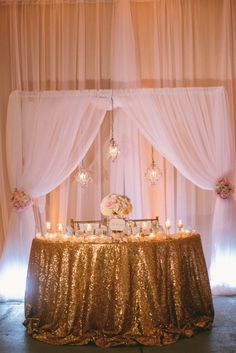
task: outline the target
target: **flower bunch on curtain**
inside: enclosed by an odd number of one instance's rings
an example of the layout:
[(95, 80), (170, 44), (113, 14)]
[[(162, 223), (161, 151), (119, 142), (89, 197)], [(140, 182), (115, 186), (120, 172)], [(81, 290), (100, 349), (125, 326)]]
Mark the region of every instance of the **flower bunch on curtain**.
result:
[(17, 212), (19, 212), (23, 211), (27, 208), (33, 204), (33, 200), (25, 191), (21, 189), (15, 188), (11, 196), (11, 201), (12, 205)]
[(228, 199), (234, 192), (234, 187), (227, 178), (221, 178), (216, 182), (215, 191), (218, 196), (222, 199)]
[(127, 196), (123, 195), (119, 195), (112, 193), (111, 193), (104, 197), (101, 203), (101, 213), (105, 216), (115, 216), (124, 217), (131, 213), (133, 209), (133, 207), (131, 201)]

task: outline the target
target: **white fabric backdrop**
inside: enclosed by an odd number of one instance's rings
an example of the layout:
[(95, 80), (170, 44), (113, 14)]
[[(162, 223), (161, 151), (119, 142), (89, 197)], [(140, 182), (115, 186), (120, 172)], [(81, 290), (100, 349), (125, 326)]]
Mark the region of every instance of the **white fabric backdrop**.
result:
[[(117, 90), (113, 91), (117, 121), (121, 113), (127, 117), (126, 131), (123, 123), (116, 127), (119, 137), (132, 132), (135, 124), (152, 144), (185, 175), (196, 184), (207, 189), (213, 189), (217, 178), (232, 176), (234, 165), (234, 136), (231, 128), (226, 91), (222, 88), (182, 88), (180, 89), (161, 89)], [(7, 145), (9, 174), (12, 187), (23, 187), (31, 196), (36, 198), (46, 194), (67, 177), (81, 160), (95, 138), (107, 111), (110, 107), (111, 91), (71, 92), (59, 92), (23, 93), (14, 92), (9, 100)], [(216, 203), (212, 235), (214, 247), (212, 249), (211, 278), (213, 290), (221, 290), (221, 293), (236, 293), (236, 284), (232, 277), (226, 281), (216, 269), (222, 265), (222, 256), (230, 260), (224, 267), (224, 272), (231, 270), (228, 266), (236, 263), (235, 242), (235, 219), (236, 209), (234, 200), (221, 200), (217, 198)], [(6, 272), (6, 266), (14, 253), (14, 263), (25, 267), (33, 232), (32, 208), (20, 214), (13, 213), (10, 223), (8, 236), (11, 246), (6, 246), (1, 267), (3, 276)], [(125, 173), (129, 174), (133, 171), (132, 178), (136, 183), (130, 186), (131, 196), (136, 207), (142, 207), (142, 200), (140, 196), (141, 182), (135, 175), (136, 169), (131, 167), (133, 156), (126, 161), (128, 169), (123, 167), (116, 170), (116, 181), (111, 191), (123, 192)], [(138, 131), (134, 130), (137, 140), (136, 149), (139, 141)]]
[[(223, 88), (188, 89), (181, 88), (177, 89), (150, 90), (146, 89), (130, 92), (125, 94), (121, 93), (117, 98), (118, 103), (122, 108), (127, 117), (132, 119), (146, 137), (183, 175), (201, 188), (214, 190), (216, 181), (223, 177), (233, 181), (234, 171), (234, 136), (231, 124), (227, 94)], [(210, 276), (213, 292), (217, 294), (236, 294), (236, 280), (233, 273), (236, 262), (236, 208), (235, 197), (226, 200), (216, 197), (212, 229), (212, 248), (210, 270)]]
[[(97, 134), (107, 109), (107, 101), (97, 97), (97, 92), (56, 93), (26, 94), (16, 91), (10, 96), (9, 103), (7, 126), (7, 157), (9, 178), (12, 191), (16, 187), (20, 189), (23, 188), (31, 197), (36, 199), (45, 195), (65, 180), (72, 172), (85, 155)], [(17, 269), (17, 277), (20, 281), (22, 290), (24, 289), (25, 272), (32, 239), (35, 233), (35, 227), (32, 206), (26, 210), (18, 213), (13, 209), (11, 214), (5, 246), (1, 260), (0, 273), (0, 292), (2, 296), (6, 294), (14, 297), (15, 293), (10, 293), (7, 284), (12, 273), (12, 266)], [(21, 299), (24, 293), (18, 289), (17, 292)]]
[(179, 88), (177, 89), (164, 89), (160, 90), (152, 89), (131, 90), (127, 92), (119, 92), (117, 98), (117, 104), (121, 106), (128, 118), (131, 117), (133, 121), (137, 124), (140, 130), (153, 145), (186, 177), (201, 188), (208, 189), (214, 188), (215, 181), (221, 177), (227, 177), (231, 179), (234, 171), (234, 146), (233, 133), (231, 127), (227, 96), (224, 88), (205, 88), (198, 89)]
[[(10, 190), (7, 175), (5, 151), (5, 138), (6, 112), (9, 93), (13, 90), (41, 90), (125, 87), (134, 87), (223, 86), (227, 89), (233, 112), (236, 104), (235, 84), (236, 6), (235, 0), (220, 0), (214, 1), (192, 0), (159, 1), (153, 0), (117, 0), (113, 1), (89, 0), (68, 1), (60, 0), (36, 1), (32, 0), (21, 1), (0, 1), (0, 75), (1, 79), (0, 92), (0, 196), (0, 252), (3, 246), (8, 223)], [(186, 179), (155, 150), (155, 158), (162, 170), (163, 176), (156, 187), (149, 187), (141, 182), (144, 207), (152, 212), (147, 216), (159, 215), (163, 222), (167, 216), (174, 224), (176, 219), (183, 218), (184, 223), (200, 230), (206, 258), (210, 264), (211, 242), (211, 227), (213, 210), (214, 192), (200, 189)], [(84, 162), (92, 171), (94, 181), (86, 191), (79, 188), (72, 177), (47, 196), (47, 213), (51, 221), (55, 224), (74, 217), (85, 219), (98, 216), (99, 212), (98, 200), (109, 191), (109, 163), (102, 156), (108, 129), (107, 118)], [(125, 143), (127, 156), (140, 154), (133, 162), (135, 168), (141, 164), (143, 170), (131, 174), (142, 180), (148, 157), (150, 158), (150, 145), (140, 135), (138, 152), (134, 148), (138, 144), (130, 138), (121, 140), (121, 151)], [(125, 181), (127, 192), (133, 181), (126, 176)], [(236, 118), (232, 113), (232, 124)], [(219, 277), (224, 278), (222, 271)], [(101, 162), (104, 168), (100, 170)], [(217, 42), (211, 39), (218, 38)]]

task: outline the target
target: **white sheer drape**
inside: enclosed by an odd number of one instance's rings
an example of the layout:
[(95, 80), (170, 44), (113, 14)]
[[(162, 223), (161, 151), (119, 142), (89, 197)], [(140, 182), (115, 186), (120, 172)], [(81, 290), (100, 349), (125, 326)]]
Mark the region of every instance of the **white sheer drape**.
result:
[(227, 96), (224, 88), (180, 88), (178, 89), (149, 89), (135, 90), (119, 94), (117, 104), (121, 106), (125, 111), (125, 113), (135, 121), (139, 128), (149, 141), (186, 177), (201, 188), (208, 189), (214, 188), (215, 181), (221, 177), (227, 177), (231, 178), (234, 170), (234, 135), (230, 126), (230, 117), (228, 109), (228, 105)]
[(114, 163), (110, 163), (110, 189), (114, 192), (120, 194), (127, 194), (130, 198), (135, 206), (131, 217), (135, 218), (150, 217), (151, 212), (149, 204), (145, 198), (148, 198), (148, 188), (144, 178), (144, 172), (145, 168), (142, 167), (141, 151), (143, 146), (143, 141), (139, 131), (135, 122), (125, 116), (121, 109), (117, 109), (114, 114), (115, 116), (114, 127), (115, 135), (114, 137), (121, 150), (121, 154)]
[[(213, 88), (197, 89), (179, 88), (181, 89), (143, 90), (126, 94), (118, 99), (120, 105), (128, 116), (136, 123), (140, 130), (147, 138), (184, 176), (203, 189), (214, 189), (217, 180), (224, 177), (232, 180), (234, 173), (234, 135), (231, 125), (227, 95), (224, 88)], [(223, 294), (236, 293), (236, 281), (232, 273), (236, 263), (236, 205), (234, 197), (224, 200), (217, 197), (215, 206), (212, 229), (212, 245), (210, 274), (213, 292), (217, 294)], [(226, 278), (224, 273), (228, 274)]]
[[(23, 188), (31, 197), (36, 199), (45, 195), (65, 180), (72, 172), (85, 155), (98, 132), (107, 109), (105, 100), (99, 97), (99, 93), (72, 93), (54, 94), (50, 92), (43, 94), (23, 94), (15, 92), (10, 96), (8, 114), (7, 137), (7, 157), (9, 178), (12, 191), (16, 187), (20, 189)], [(1, 286), (0, 291), (3, 296), (5, 292), (14, 298), (14, 293), (10, 293), (4, 277), (9, 280), (13, 265), (17, 268), (19, 282), (24, 286), (25, 271), (32, 239), (35, 233), (35, 227), (32, 206), (22, 212), (17, 212), (13, 210), (10, 219), (6, 243), (1, 261)], [(18, 290), (18, 295), (23, 296), (22, 292)]]
[[(8, 115), (8, 164), (11, 187), (22, 187), (34, 198), (42, 196), (66, 179), (83, 157), (97, 134), (106, 113), (110, 108), (111, 93), (115, 102), (114, 108), (119, 112), (115, 121), (118, 140), (124, 139), (124, 148), (128, 143), (134, 144), (132, 151), (137, 150), (140, 142), (138, 128), (155, 147), (182, 173), (194, 183), (205, 189), (214, 189), (216, 179), (223, 177), (232, 177), (234, 166), (234, 138), (231, 126), (226, 93), (223, 88), (182, 88), (178, 89), (148, 89), (103, 91), (81, 92), (67, 92), (13, 93), (10, 99)], [(231, 293), (236, 293), (236, 285), (232, 276), (225, 280), (217, 270), (222, 264), (222, 255), (225, 260), (223, 271), (229, 273), (236, 261), (236, 251), (235, 223), (236, 205), (234, 199), (224, 200), (217, 198), (215, 207), (212, 233), (213, 243), (211, 265), (211, 278), (213, 289), (226, 293), (228, 287)], [(34, 231), (32, 208), (20, 214), (13, 212), (9, 228), (9, 246), (5, 247), (2, 270), (5, 270), (8, 261), (14, 252), (14, 263), (26, 266), (29, 247)], [(127, 155), (124, 149), (124, 159), (118, 163), (113, 178), (112, 191), (125, 192), (125, 188), (130, 182), (129, 191), (138, 215), (143, 214), (142, 205), (142, 179), (137, 172), (137, 155)], [(136, 141), (128, 141), (128, 135), (135, 133)], [(125, 125), (121, 113), (126, 121)], [(116, 119), (121, 119), (120, 124)]]

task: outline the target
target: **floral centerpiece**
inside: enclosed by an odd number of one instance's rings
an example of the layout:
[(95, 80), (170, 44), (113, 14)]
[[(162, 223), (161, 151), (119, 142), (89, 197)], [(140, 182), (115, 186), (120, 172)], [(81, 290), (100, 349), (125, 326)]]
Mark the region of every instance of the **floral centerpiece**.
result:
[(20, 212), (21, 211), (25, 210), (28, 207), (32, 205), (33, 201), (31, 197), (23, 190), (22, 189), (20, 190), (16, 188), (15, 188), (12, 194), (11, 198), (11, 202), (16, 211)]
[(229, 181), (227, 178), (221, 178), (216, 182), (215, 191), (220, 198), (225, 199), (229, 198), (234, 192), (234, 187)]
[(119, 195), (112, 193), (111, 193), (106, 196), (103, 199), (100, 206), (101, 212), (103, 215), (108, 217), (117, 216), (123, 218), (127, 216), (132, 212), (133, 208), (132, 204), (130, 200), (127, 196), (123, 195)]

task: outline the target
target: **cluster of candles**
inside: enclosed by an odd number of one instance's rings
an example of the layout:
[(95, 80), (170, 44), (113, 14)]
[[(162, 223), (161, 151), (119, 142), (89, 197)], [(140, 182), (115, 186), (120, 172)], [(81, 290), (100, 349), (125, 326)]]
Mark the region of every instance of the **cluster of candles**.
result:
[[(184, 227), (183, 223), (181, 219), (179, 219), (177, 223), (177, 228), (179, 233), (180, 233), (184, 231), (185, 231), (184, 228)], [(165, 223), (166, 233), (169, 234), (170, 234), (171, 224), (169, 219), (167, 219)]]
[[(70, 237), (74, 237), (84, 235), (82, 236), (87, 236), (94, 237), (97, 235), (103, 235), (105, 231), (104, 230), (103, 228), (97, 228), (97, 230), (93, 228), (91, 224), (85, 224), (85, 227), (83, 231), (82, 230), (76, 231), (76, 234), (74, 234), (73, 229), (70, 227), (66, 227), (61, 223), (57, 224), (57, 231), (55, 232), (52, 231), (51, 222), (46, 222), (46, 234), (44, 234), (44, 237), (48, 239), (53, 239), (57, 238), (66, 240)], [(36, 237), (42, 237), (42, 236), (39, 232), (38, 234), (37, 232)]]
[[(64, 227), (62, 223), (57, 224), (57, 232), (52, 232), (51, 226), (51, 222), (46, 222), (46, 234), (43, 236), (48, 239), (53, 239), (58, 238), (67, 239), (70, 237), (83, 237), (96, 238), (96, 236), (101, 236), (99, 237), (114, 235), (114, 233), (107, 226), (97, 224), (92, 226), (90, 223), (84, 224), (79, 229), (75, 230), (75, 234), (73, 233), (73, 229), (69, 227)], [(165, 237), (170, 237), (171, 232), (170, 231), (172, 227), (171, 223), (168, 218), (165, 223), (165, 231), (159, 223), (145, 222), (147, 221), (141, 222), (138, 226), (132, 222), (127, 222), (123, 235), (136, 236), (134, 237), (145, 236), (149, 236), (150, 238), (154, 238), (158, 235), (162, 235)], [(179, 219), (176, 226), (178, 230), (177, 234), (182, 236), (190, 234), (190, 231), (185, 229), (183, 223), (181, 219)], [(37, 233), (36, 237), (41, 237), (41, 233)]]

